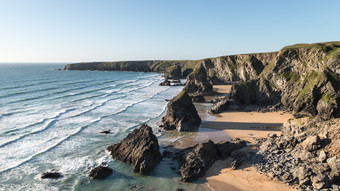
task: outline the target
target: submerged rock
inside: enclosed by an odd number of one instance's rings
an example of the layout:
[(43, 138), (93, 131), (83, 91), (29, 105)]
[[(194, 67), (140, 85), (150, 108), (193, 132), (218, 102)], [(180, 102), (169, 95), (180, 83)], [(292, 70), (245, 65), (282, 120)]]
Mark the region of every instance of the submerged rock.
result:
[(161, 155), (159, 150), (159, 146), (157, 138), (153, 133), (152, 129), (148, 125), (144, 124), (140, 128), (133, 131), (124, 139), (119, 143), (110, 146), (106, 149), (111, 152), (111, 156), (115, 159), (124, 162), (134, 165), (133, 171), (142, 174), (147, 174), (158, 164), (161, 159)]
[(43, 173), (41, 177), (43, 179), (49, 178), (53, 179), (57, 179), (62, 177), (61, 173), (60, 173), (55, 170), (51, 170), (51, 171)]
[(194, 105), (193, 104), (191, 99), (187, 92), (183, 91), (180, 93), (169, 102), (167, 106), (168, 108), (166, 115), (162, 118), (162, 121), (164, 125), (164, 129), (169, 130), (177, 129), (179, 131), (197, 131), (201, 123), (201, 120)]
[(113, 170), (111, 168), (102, 166), (99, 166), (91, 170), (90, 174), (88, 175), (94, 179), (103, 179), (110, 175), (111, 173), (112, 175)]
[(106, 131), (102, 131), (99, 133), (104, 134), (110, 134), (111, 132), (111, 130), (104, 130)]

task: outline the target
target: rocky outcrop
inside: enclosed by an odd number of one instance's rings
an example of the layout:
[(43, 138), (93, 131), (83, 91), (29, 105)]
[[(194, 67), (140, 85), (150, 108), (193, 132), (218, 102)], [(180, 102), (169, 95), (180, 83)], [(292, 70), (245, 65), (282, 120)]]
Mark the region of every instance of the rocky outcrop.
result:
[(204, 176), (205, 172), (219, 159), (224, 159), (228, 156), (234, 151), (239, 149), (245, 146), (245, 142), (237, 140), (236, 142), (225, 142), (216, 144), (211, 141), (204, 143), (199, 144), (193, 147), (193, 149), (185, 155), (180, 168), (182, 178), (181, 180), (185, 182), (191, 182), (196, 180), (200, 177)]
[(169, 102), (167, 106), (168, 107), (166, 115), (162, 118), (162, 122), (165, 130), (172, 130), (176, 129), (179, 131), (197, 131), (201, 123), (201, 120), (194, 105), (193, 105), (192, 101), (190, 97), (186, 91), (183, 91), (180, 93)]
[(340, 118), (325, 121), (313, 118), (301, 118), (288, 121), (282, 126), (282, 136), (270, 136), (261, 146), (258, 154), (263, 157), (262, 161), (256, 165), (257, 169), (263, 172), (272, 179), (282, 181), (290, 185), (297, 185), (301, 189), (340, 189), (340, 135)]
[(89, 176), (93, 178), (94, 179), (104, 179), (111, 174), (112, 174), (113, 170), (111, 168), (102, 166), (99, 166), (91, 170)]
[(110, 146), (106, 149), (111, 152), (111, 156), (115, 159), (124, 162), (134, 165), (133, 171), (142, 174), (147, 174), (158, 164), (161, 159), (161, 154), (160, 154), (158, 141), (151, 128), (147, 125), (143, 124), (140, 128), (133, 131), (124, 139), (119, 143)]
[[(325, 120), (340, 116), (340, 42), (331, 42), (329, 43), (324, 43), (301, 45), (286, 47), (276, 54), (275, 58), (261, 69), (257, 79), (255, 75), (248, 81), (233, 85), (231, 93), (228, 99), (234, 101), (241, 106), (253, 104), (258, 105), (267, 106), (280, 103), (284, 110), (294, 111), (300, 115), (311, 116), (318, 116)], [(228, 105), (223, 105), (223, 103), (219, 103), (219, 108), (228, 108)]]
[(178, 65), (173, 65), (169, 67), (168, 67), (165, 71), (164, 75), (165, 79), (178, 79), (182, 78), (182, 74), (181, 67)]
[(196, 94), (205, 93), (210, 93), (214, 90), (213, 89), (212, 85), (208, 78), (208, 76), (206, 72), (206, 70), (201, 64), (199, 67), (195, 68), (193, 72), (192, 73), (188, 75), (185, 86), (183, 90), (187, 91), (189, 93), (198, 93)]

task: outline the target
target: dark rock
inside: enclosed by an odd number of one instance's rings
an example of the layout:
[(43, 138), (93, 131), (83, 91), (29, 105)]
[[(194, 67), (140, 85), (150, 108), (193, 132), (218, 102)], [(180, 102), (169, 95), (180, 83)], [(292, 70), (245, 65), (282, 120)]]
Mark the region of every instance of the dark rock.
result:
[(201, 64), (199, 67), (195, 68), (193, 72), (186, 78), (186, 82), (185, 86), (183, 90), (187, 91), (189, 93), (194, 93), (198, 92), (207, 93), (211, 93), (213, 92), (213, 88), (212, 85), (208, 79), (207, 75), (206, 70)]
[(181, 180), (185, 182), (191, 182), (204, 175), (205, 171), (209, 169), (214, 163), (215, 161), (219, 159), (219, 154), (217, 149), (212, 141), (208, 141), (210, 142), (203, 143), (196, 145), (192, 151), (187, 154), (185, 158), (185, 162), (181, 167), (180, 169), (182, 178)]
[[(215, 144), (211, 141), (205, 143), (197, 144), (194, 148), (190, 149), (188, 153), (183, 157), (183, 161), (179, 161), (182, 178), (182, 181), (188, 182), (195, 181), (199, 177), (203, 176), (206, 171), (214, 164), (216, 160), (224, 159), (232, 153), (232, 152), (245, 146), (245, 142), (241, 140), (234, 140), (234, 142), (224, 142)], [(242, 160), (244, 159), (239, 159)]]
[(104, 130), (106, 131), (102, 131), (99, 133), (106, 134), (110, 134), (112, 132), (109, 130)]
[(197, 95), (192, 95), (191, 98), (192, 98), (192, 102), (200, 103), (204, 103), (205, 101), (204, 95), (202, 94), (195, 94)]
[(110, 175), (111, 173), (112, 175), (113, 170), (111, 168), (102, 166), (99, 166), (91, 170), (90, 174), (88, 175), (94, 179), (103, 179)]
[(245, 146), (246, 144), (245, 142), (240, 140), (241, 141), (230, 142), (226, 141), (228, 142), (217, 143), (216, 146), (217, 149), (220, 157), (222, 158), (220, 159), (224, 159), (229, 156), (232, 152), (237, 150)]
[(177, 129), (179, 131), (197, 131), (201, 123), (201, 120), (196, 110), (195, 106), (194, 106), (190, 97), (185, 91), (183, 91), (180, 93), (169, 102), (167, 106), (168, 108), (166, 115), (162, 118), (162, 121), (164, 125), (164, 129), (169, 130)]
[(176, 189), (176, 191), (185, 191), (185, 190), (181, 188), (177, 188), (179, 189)]
[(171, 85), (170, 81), (166, 78), (166, 79), (158, 85), (162, 86), (170, 86)]
[(159, 150), (159, 146), (157, 138), (153, 133), (151, 127), (145, 124), (143, 124), (140, 128), (133, 131), (124, 139), (119, 143), (110, 146), (106, 149), (111, 152), (111, 155), (114, 159), (134, 165), (133, 171), (142, 174), (147, 174), (158, 164), (161, 159), (161, 155)]
[(41, 177), (43, 179), (49, 178), (53, 179), (57, 179), (62, 177), (62, 175), (60, 173), (53, 169), (54, 170), (52, 170), (48, 172), (43, 173)]
[(181, 66), (177, 65), (174, 65), (170, 66), (165, 70), (164, 77), (168, 79), (178, 79), (182, 77), (182, 75)]
[(233, 160), (231, 164), (231, 169), (235, 170), (239, 168), (243, 162), (243, 160), (239, 159), (235, 159), (237, 160)]

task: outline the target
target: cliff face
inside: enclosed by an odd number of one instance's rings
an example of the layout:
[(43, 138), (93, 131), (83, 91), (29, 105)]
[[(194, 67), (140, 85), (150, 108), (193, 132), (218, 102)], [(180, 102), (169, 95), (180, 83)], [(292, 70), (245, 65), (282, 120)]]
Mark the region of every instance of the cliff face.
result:
[[(111, 71), (123, 71), (146, 72), (160, 72), (165, 73), (165, 76), (174, 77), (185, 77), (192, 72), (194, 67), (199, 63), (198, 61), (182, 60), (169, 61), (163, 60), (165, 61), (159, 60), (151, 60), (147, 61), (131, 61), (109, 62), (91, 62), (81, 63), (69, 64), (64, 67), (65, 70), (88, 70)], [(176, 75), (174, 76), (174, 68)], [(178, 69), (179, 71), (180, 74), (178, 74)]]
[[(305, 115), (315, 116), (317, 115), (324, 119), (328, 119), (340, 116), (340, 42), (323, 43), (287, 46), (277, 53), (259, 54), (253, 57), (248, 55), (251, 59), (246, 62), (240, 58), (245, 55), (230, 56), (225, 59), (230, 60), (237, 57), (234, 67), (240, 72), (232, 73), (234, 75), (217, 76), (222, 80), (229, 79), (228, 81), (238, 80), (247, 81), (236, 85), (232, 88), (231, 98), (239, 104), (268, 104), (281, 103), (284, 109), (289, 110)], [(217, 67), (215, 68), (206, 64), (207, 68), (211, 67), (215, 71), (219, 68), (224, 68), (224, 73), (230, 73), (230, 62), (221, 62), (212, 64)], [(217, 73), (223, 73), (223, 70)]]

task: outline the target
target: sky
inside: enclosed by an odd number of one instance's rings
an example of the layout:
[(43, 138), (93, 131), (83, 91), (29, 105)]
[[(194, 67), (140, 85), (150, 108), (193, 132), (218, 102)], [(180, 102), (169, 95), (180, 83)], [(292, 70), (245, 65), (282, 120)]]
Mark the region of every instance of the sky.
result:
[(149, 60), (178, 60), (199, 59), (234, 54), (279, 51), (284, 46), (299, 43), (308, 43), (340, 40), (340, 0), (191, 0), (50, 0), (0, 0), (0, 63), (32, 62), (43, 63), (63, 63), (101, 61)]

